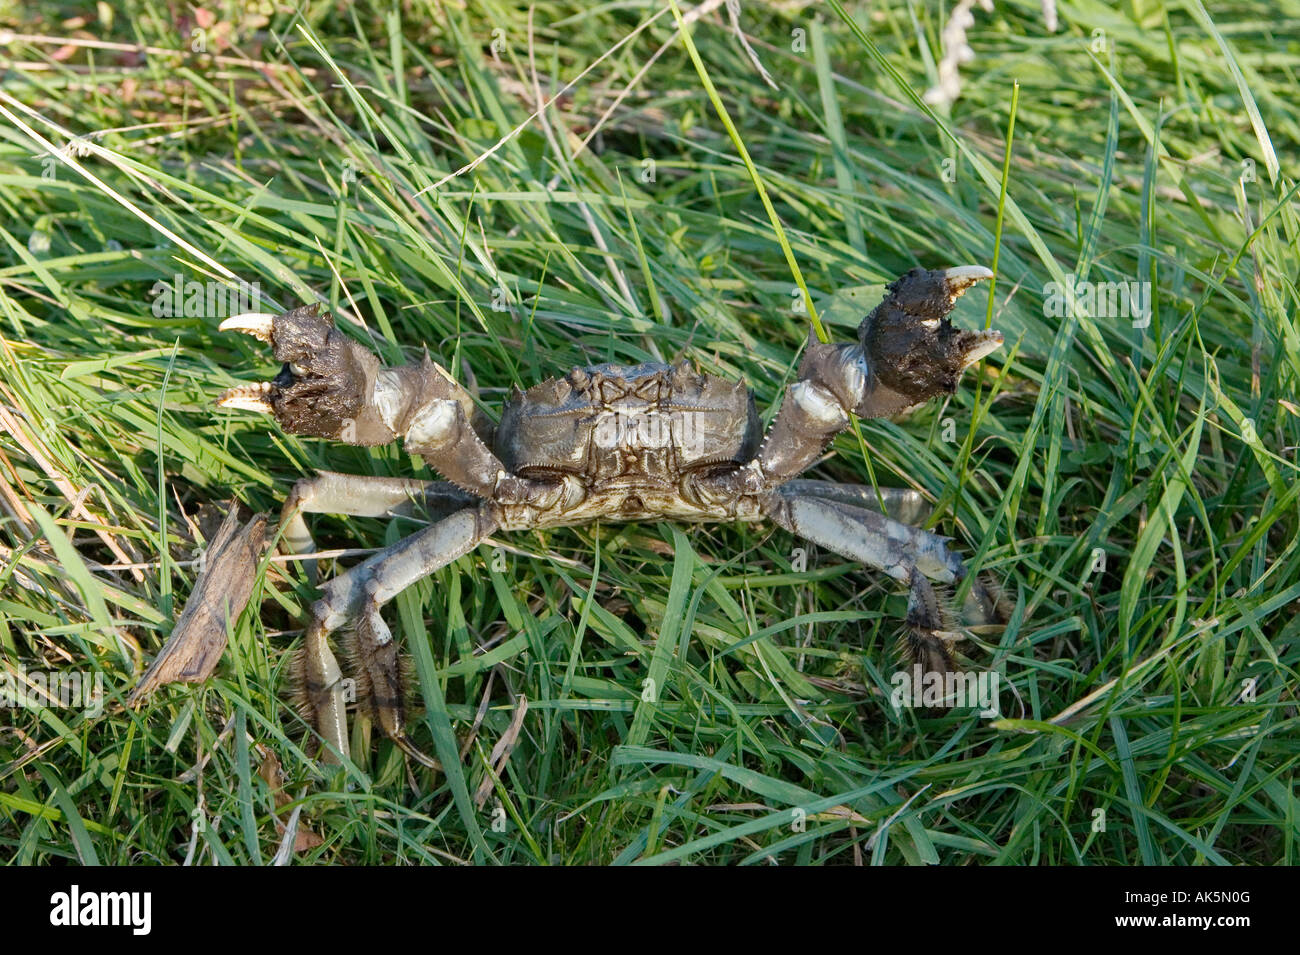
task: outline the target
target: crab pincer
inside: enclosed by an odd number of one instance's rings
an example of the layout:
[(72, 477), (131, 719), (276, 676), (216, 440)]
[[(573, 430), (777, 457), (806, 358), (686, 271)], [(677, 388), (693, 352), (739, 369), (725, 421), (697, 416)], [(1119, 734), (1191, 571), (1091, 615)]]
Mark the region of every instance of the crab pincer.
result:
[(327, 312), (323, 317), (315, 304), (278, 314), (246, 313), (230, 317), (220, 324), (219, 331), (240, 331), (272, 346), (275, 359), (283, 363), (280, 373), (272, 380), (230, 388), (217, 399), (218, 406), (271, 414), (287, 432), (364, 444), (383, 444), (395, 439), (374, 408), (372, 399), (380, 366), (375, 355), (336, 328)]
[(947, 317), (962, 294), (979, 281), (993, 278), (993, 272), (981, 266), (964, 266), (941, 270), (913, 269), (889, 285), (885, 299), (859, 326), (859, 342), (881, 384), (902, 396), (918, 402), (937, 394), (955, 392), (961, 372), (1003, 345), (1003, 335), (997, 330), (970, 331), (956, 328)]

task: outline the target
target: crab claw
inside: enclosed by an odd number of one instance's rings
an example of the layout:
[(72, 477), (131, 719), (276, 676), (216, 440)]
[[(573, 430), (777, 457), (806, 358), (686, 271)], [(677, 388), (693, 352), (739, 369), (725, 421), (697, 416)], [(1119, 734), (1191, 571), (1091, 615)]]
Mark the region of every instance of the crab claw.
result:
[(246, 313), (227, 318), (218, 327), (223, 331), (238, 331), (271, 345), (276, 359), (284, 363), (274, 380), (231, 388), (218, 397), (217, 406), (271, 414), (287, 432), (342, 440), (356, 444), (381, 444), (395, 438), (374, 407), (373, 397), (379, 366), (377, 357), (335, 327), (328, 313), (321, 315), (314, 304), (280, 314)]
[[(955, 328), (947, 318), (958, 298), (973, 285), (994, 275), (983, 266), (964, 266), (942, 270), (914, 269), (889, 285), (884, 300), (859, 324), (859, 343), (828, 344), (810, 342), (799, 370), (799, 379), (817, 384), (834, 395), (838, 407), (862, 417), (879, 417), (901, 413), (938, 395), (955, 393), (962, 371), (1003, 344), (1003, 335), (996, 330), (968, 331)], [(828, 425), (836, 416), (829, 407), (823, 417)]]
[(955, 392), (962, 371), (1002, 345), (1004, 336), (996, 330), (969, 331), (955, 328), (947, 318), (959, 297), (977, 282), (994, 277), (992, 272), (981, 266), (964, 266), (941, 270), (914, 269), (890, 284), (884, 301), (860, 324), (859, 339), (877, 381), (913, 405), (940, 394)]

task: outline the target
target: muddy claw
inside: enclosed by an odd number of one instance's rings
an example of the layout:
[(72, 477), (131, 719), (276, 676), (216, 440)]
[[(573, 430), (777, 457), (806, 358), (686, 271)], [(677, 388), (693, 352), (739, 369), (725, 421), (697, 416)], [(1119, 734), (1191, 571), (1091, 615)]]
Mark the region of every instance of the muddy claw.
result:
[[(996, 330), (965, 331), (954, 327), (947, 318), (959, 297), (970, 287), (994, 274), (982, 266), (963, 266), (942, 270), (914, 269), (888, 286), (886, 297), (859, 325), (857, 343), (829, 344), (810, 342), (799, 370), (799, 380), (812, 382), (834, 395), (837, 406), (867, 419), (898, 414), (938, 396), (954, 393), (963, 370), (1003, 344), (1003, 335)], [(807, 414), (833, 424), (833, 410), (814, 395), (807, 399)], [(781, 440), (795, 440), (795, 434), (815, 425), (810, 419), (797, 422), (792, 418), (784, 426), (792, 431)]]
[(377, 444), (392, 441), (394, 436), (375, 411), (372, 400), (379, 367), (378, 358), (336, 328), (327, 312), (323, 317), (315, 304), (280, 314), (248, 313), (227, 318), (219, 327), (222, 331), (239, 331), (271, 345), (276, 359), (284, 363), (280, 373), (271, 381), (233, 387), (218, 397), (217, 406), (272, 414), (286, 432), (342, 440), (356, 444)]
[(959, 297), (976, 282), (993, 277), (993, 272), (981, 266), (963, 266), (942, 270), (913, 269), (890, 285), (884, 301), (860, 324), (859, 340), (880, 382), (906, 400), (914, 404), (943, 393), (954, 393), (962, 371), (1001, 346), (1004, 336), (996, 330), (969, 331), (955, 328), (947, 318)]

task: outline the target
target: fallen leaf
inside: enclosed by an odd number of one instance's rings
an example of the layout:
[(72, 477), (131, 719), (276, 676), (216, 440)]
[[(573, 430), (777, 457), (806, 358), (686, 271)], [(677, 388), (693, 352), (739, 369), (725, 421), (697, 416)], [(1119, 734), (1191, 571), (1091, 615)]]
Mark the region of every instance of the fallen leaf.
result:
[(528, 702), (526, 696), (521, 695), (510, 725), (494, 747), (489, 758), (489, 771), (480, 784), (474, 798), (476, 806), (481, 809), (504, 770), (517, 743), (528, 708)]
[(227, 644), (228, 629), (239, 618), (250, 598), (266, 533), (267, 515), (259, 514), (241, 526), (236, 505), (233, 501), (226, 517), (204, 554), (202, 568), (189, 599), (168, 640), (128, 698), (128, 705), (134, 706), (162, 686), (174, 682), (201, 683), (214, 672)]

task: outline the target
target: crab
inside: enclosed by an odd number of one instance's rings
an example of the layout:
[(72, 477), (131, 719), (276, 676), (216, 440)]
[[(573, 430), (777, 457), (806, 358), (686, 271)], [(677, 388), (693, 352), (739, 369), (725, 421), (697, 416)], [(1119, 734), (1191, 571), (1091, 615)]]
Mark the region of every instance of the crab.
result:
[[(941, 590), (964, 580), (969, 572), (943, 538), (913, 525), (925, 510), (919, 493), (799, 478), (855, 416), (870, 418), (896, 414), (955, 391), (964, 370), (1003, 344), (998, 330), (958, 330), (947, 317), (962, 293), (993, 273), (978, 265), (936, 270), (913, 269), (889, 285), (883, 301), (860, 324), (856, 343), (810, 343), (766, 436), (747, 385), (700, 371), (692, 363), (588, 366), (510, 395), (495, 429), (478, 409), (474, 395), (429, 357), (390, 368), (311, 305), (279, 314), (249, 313), (227, 318), (219, 328), (246, 333), (270, 345), (283, 367), (274, 380), (228, 389), (217, 405), (270, 414), (286, 432), (372, 447), (399, 440), (446, 480), (432, 481), (323, 472), (297, 482), (284, 505), (280, 537), (286, 549), (304, 556), (315, 552), (304, 513), (383, 517), (422, 507), (439, 518), (324, 583), (314, 603), (297, 660), (306, 712), (332, 761), (349, 758), (345, 680), (329, 642), (334, 633), (350, 659), (356, 703), (398, 747), (422, 764), (436, 766), (407, 736), (403, 669), (394, 638), (380, 611), (401, 591), (476, 548), (495, 533), (586, 524), (593, 521), (771, 522), (805, 540), (883, 572), (909, 589), (904, 642), (925, 672), (954, 669), (950, 645), (963, 636)], [(962, 613), (968, 627), (1006, 622), (995, 585), (972, 578)]]

